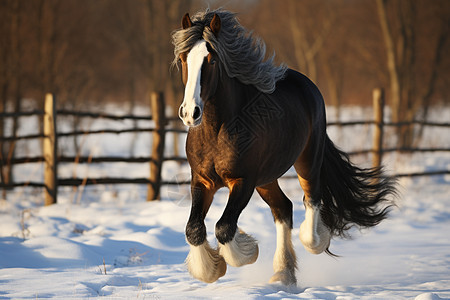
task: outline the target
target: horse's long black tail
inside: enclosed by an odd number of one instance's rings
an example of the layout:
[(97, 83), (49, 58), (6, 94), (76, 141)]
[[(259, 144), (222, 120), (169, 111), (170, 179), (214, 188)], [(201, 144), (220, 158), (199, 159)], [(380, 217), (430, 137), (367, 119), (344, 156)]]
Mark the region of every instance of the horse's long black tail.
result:
[(355, 166), (351, 163), (347, 154), (336, 147), (330, 139), (326, 136), (324, 156), (323, 164), (321, 169), (322, 199), (323, 204), (321, 211), (323, 221), (329, 228), (334, 236), (348, 237), (347, 230), (356, 225), (357, 227), (364, 228), (375, 226), (385, 219), (390, 208), (393, 204), (393, 199), (396, 194), (396, 179), (392, 177), (388, 177), (383, 174), (382, 168), (376, 168), (362, 169)]

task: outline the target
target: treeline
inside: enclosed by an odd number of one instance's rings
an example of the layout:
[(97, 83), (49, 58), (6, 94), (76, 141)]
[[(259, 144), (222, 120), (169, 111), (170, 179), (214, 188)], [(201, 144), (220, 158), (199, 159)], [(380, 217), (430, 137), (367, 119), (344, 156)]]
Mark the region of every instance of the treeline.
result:
[(190, 1), (181, 0), (175, 1), (141, 0), (129, 1), (111, 0), (0, 0), (0, 84), (1, 110), (10, 109), (14, 106), (20, 106), (21, 100), (29, 98), (42, 101), (46, 92), (56, 93), (60, 103), (69, 107), (92, 105), (107, 101), (133, 102), (141, 98), (148, 90), (164, 89), (173, 83), (169, 78), (169, 62), (172, 55), (169, 37), (171, 31), (178, 26), (180, 14), (190, 8)]
[[(206, 7), (205, 0), (94, 0), (0, 0), (0, 112), (24, 109), (24, 99), (31, 99), (41, 108), (46, 91), (54, 93), (62, 107), (88, 110), (107, 101), (124, 102), (131, 109), (136, 101), (146, 100), (149, 91), (164, 91), (168, 105), (176, 107), (182, 99), (182, 88), (177, 70), (169, 71), (172, 58), (171, 31), (179, 27), (181, 16), (186, 12), (193, 13)], [(251, 0), (233, 0), (229, 1), (209, 1), (212, 8), (223, 6), (237, 12), (243, 25), (253, 30), (267, 42), (269, 52), (275, 51), (277, 60), (303, 72), (319, 85), (328, 104), (339, 106), (343, 103), (368, 105), (373, 87), (384, 87), (387, 91), (387, 101), (391, 108), (393, 121), (407, 121), (416, 118), (425, 118), (430, 102), (448, 102), (450, 58), (449, 49), (450, 0)], [(405, 143), (410, 143), (413, 136), (404, 131)], [(6, 134), (3, 120), (0, 124), (0, 134)]]
[[(293, 0), (279, 1), (261, 0), (255, 23), (261, 23), (260, 29), (268, 36), (271, 44), (281, 58), (309, 75), (320, 87), (329, 103), (338, 107), (343, 103), (365, 104), (373, 87), (383, 87), (388, 90), (387, 101), (391, 108), (391, 118), (393, 122), (410, 121), (416, 119), (426, 119), (429, 106), (438, 101), (448, 103), (450, 68), (449, 50), (450, 2), (435, 0), (430, 1), (414, 0), (353, 0), (345, 1), (335, 0), (321, 1)], [(411, 125), (398, 128), (399, 143), (403, 146), (410, 146), (421, 129), (415, 131)]]

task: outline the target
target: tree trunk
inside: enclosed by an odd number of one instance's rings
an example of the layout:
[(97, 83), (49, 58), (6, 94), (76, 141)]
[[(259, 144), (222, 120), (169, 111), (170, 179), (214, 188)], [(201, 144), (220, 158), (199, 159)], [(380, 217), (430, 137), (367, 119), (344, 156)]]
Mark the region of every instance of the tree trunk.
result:
[[(15, 83), (14, 100), (14, 112), (16, 113), (20, 112), (21, 108), (22, 94), (22, 68), (21, 59), (22, 49), (22, 45), (20, 37), (21, 19), (21, 1), (14, 1), (13, 14), (11, 30), (12, 44), (11, 42), (13, 57), (13, 75)], [(8, 183), (13, 183), (13, 166), (11, 162), (15, 155), (15, 147), (16, 143), (14, 140), (10, 145), (8, 156), (7, 165), (7, 177)], [(19, 118), (16, 114), (13, 118), (12, 136), (17, 138), (17, 134), (19, 127)]]
[(376, 0), (380, 24), (382, 30), (383, 38), (385, 43), (387, 59), (387, 65), (389, 74), (391, 98), (392, 122), (398, 122), (401, 120), (399, 119), (401, 104), (401, 88), (400, 77), (397, 64), (396, 51), (392, 34), (392, 30), (387, 16), (386, 7), (386, 0)]
[[(430, 105), (431, 98), (435, 91), (439, 72), (439, 68), (443, 59), (444, 55), (444, 51), (446, 42), (449, 36), (450, 28), (448, 25), (450, 21), (450, 17), (447, 16), (447, 19), (442, 22), (441, 29), (436, 45), (432, 64), (431, 69), (431, 74), (425, 92), (421, 96), (420, 103), (422, 108), (422, 112), (421, 119), (425, 122), (427, 119), (428, 113)], [(422, 138), (424, 126), (422, 124), (419, 129), (417, 138), (415, 144)]]

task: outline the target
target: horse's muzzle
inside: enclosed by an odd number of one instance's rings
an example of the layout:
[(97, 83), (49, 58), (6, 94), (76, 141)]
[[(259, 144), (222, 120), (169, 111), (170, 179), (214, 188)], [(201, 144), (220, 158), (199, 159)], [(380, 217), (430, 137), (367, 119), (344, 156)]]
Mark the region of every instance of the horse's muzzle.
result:
[(201, 107), (197, 105), (195, 106), (193, 111), (189, 112), (183, 104), (182, 104), (179, 109), (179, 116), (180, 118), (186, 126), (190, 127), (194, 127), (200, 125), (202, 120), (202, 109)]

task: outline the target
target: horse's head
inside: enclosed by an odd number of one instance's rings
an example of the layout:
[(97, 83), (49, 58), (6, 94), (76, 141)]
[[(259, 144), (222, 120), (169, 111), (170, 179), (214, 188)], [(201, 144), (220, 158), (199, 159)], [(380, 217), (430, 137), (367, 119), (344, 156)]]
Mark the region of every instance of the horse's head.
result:
[[(179, 58), (182, 68), (182, 80), (185, 86), (184, 98), (179, 110), (179, 116), (185, 125), (191, 127), (197, 126), (201, 123), (203, 114), (204, 102), (214, 95), (217, 86), (219, 70), (218, 58), (217, 54), (209, 43), (203, 39), (199, 39), (189, 51), (181, 53)], [(221, 19), (216, 13), (208, 26), (217, 38), (221, 27)], [(193, 24), (187, 13), (182, 20), (182, 26), (184, 30), (193, 26), (198, 26)]]

